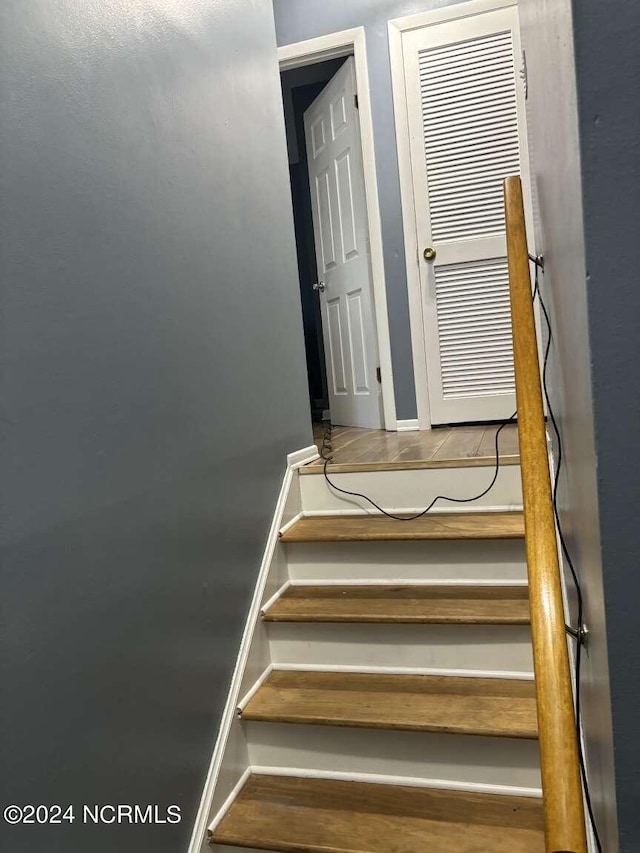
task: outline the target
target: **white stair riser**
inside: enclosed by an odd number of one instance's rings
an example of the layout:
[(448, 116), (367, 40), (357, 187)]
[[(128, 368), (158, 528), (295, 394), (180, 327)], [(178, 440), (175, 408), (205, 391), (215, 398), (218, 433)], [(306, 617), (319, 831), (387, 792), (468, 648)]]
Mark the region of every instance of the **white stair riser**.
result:
[(540, 788), (539, 752), (537, 740), (416, 732), (406, 732), (326, 726), (312, 726), (277, 723), (245, 722), (249, 749), (250, 764), (254, 765), (292, 767), (319, 771), (361, 773), (441, 780), (462, 785), (470, 783)]
[(504, 540), (447, 541), (431, 541), (292, 543), (285, 545), (290, 579), (308, 581), (321, 579), (341, 581), (356, 580), (506, 580), (527, 580), (524, 540)]
[(295, 623), (266, 623), (270, 646), (272, 663), (283, 664), (342, 666), (464, 669), (471, 670), (533, 672), (530, 630), (528, 626), (351, 624)]
[[(330, 478), (339, 488), (364, 494), (370, 497), (383, 508), (424, 508), (439, 494), (460, 498), (472, 497), (486, 489), (494, 476), (494, 467), (470, 466), (469, 467), (392, 471), (371, 471), (356, 473), (335, 474), (329, 471)], [(331, 489), (323, 475), (299, 476), (303, 511), (341, 511), (362, 508), (371, 509), (371, 505), (362, 499), (344, 495)], [(496, 507), (521, 507), (522, 495), (520, 468), (517, 464), (501, 467), (494, 487), (482, 498), (469, 504), (458, 504), (440, 500), (436, 505), (437, 511), (447, 508)]]

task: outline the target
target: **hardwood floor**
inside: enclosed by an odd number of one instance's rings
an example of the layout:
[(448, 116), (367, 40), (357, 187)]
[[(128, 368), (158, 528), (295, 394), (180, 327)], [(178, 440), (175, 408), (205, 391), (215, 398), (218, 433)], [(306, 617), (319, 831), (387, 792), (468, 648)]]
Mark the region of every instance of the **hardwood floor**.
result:
[[(399, 433), (339, 426), (333, 428), (332, 438), (333, 454), (331, 470), (335, 473), (363, 470), (384, 470), (439, 467), (451, 467), (460, 464), (461, 459), (468, 465), (491, 465), (495, 463), (495, 436), (499, 425), (486, 426), (446, 427), (431, 430)], [(519, 464), (517, 426), (513, 424), (504, 428), (500, 435), (500, 452), (501, 464)], [(322, 460), (317, 460), (300, 469), (302, 474), (320, 473), (323, 466)], [(314, 438), (318, 448), (322, 445), (324, 429), (322, 424), (314, 424)]]

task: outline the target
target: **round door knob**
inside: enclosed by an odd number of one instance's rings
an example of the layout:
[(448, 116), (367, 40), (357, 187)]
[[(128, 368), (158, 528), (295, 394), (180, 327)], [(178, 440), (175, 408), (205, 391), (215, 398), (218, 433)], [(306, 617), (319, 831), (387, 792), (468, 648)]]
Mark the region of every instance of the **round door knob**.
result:
[(325, 282), (321, 280), (320, 282), (314, 283), (312, 287), (314, 291), (317, 291), (324, 292), (326, 286)]
[(431, 247), (424, 248), (423, 256), (426, 261), (433, 261), (436, 257), (436, 252), (435, 248)]

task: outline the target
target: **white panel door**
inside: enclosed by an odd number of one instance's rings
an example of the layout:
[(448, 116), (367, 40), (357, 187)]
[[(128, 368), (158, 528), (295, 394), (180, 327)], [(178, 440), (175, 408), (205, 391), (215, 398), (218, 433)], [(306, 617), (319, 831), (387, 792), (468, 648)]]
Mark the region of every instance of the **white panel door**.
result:
[(530, 199), (523, 88), (515, 69), (520, 56), (517, 10), (513, 7), (425, 27), (403, 34), (403, 50), (423, 318), (430, 413), (433, 424), (508, 418), (516, 410), (503, 200), (503, 178), (521, 173), (528, 206)]
[(304, 115), (313, 218), (321, 307), (331, 419), (334, 424), (374, 428), (382, 428), (381, 388), (377, 378), (378, 356), (368, 238), (367, 217), (359, 126), (355, 97), (354, 59), (349, 57)]

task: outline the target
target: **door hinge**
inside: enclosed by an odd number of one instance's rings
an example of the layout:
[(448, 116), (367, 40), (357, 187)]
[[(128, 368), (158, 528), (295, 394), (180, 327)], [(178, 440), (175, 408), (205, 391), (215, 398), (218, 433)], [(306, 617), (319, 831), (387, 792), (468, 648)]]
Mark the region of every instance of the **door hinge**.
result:
[(354, 106), (357, 111), (359, 108), (358, 94), (356, 92), (354, 95)]
[(522, 81), (523, 85), (525, 100), (529, 99), (528, 98), (528, 75), (526, 55), (525, 51), (523, 49), (522, 54), (522, 59), (520, 73), (520, 77)]
[(376, 376), (378, 383), (382, 384), (381, 383), (381, 368), (379, 365), (376, 369)]

